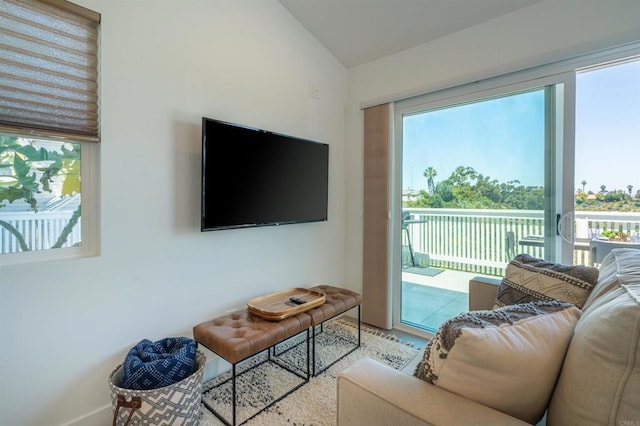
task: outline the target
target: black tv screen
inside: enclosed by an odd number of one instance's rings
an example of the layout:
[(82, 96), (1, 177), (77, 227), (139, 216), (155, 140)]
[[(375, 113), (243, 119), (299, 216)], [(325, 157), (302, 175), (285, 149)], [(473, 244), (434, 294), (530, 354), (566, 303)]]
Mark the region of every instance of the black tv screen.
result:
[(204, 231), (322, 221), (327, 221), (329, 148), (326, 144), (249, 127), (202, 117), (202, 151), (201, 230)]

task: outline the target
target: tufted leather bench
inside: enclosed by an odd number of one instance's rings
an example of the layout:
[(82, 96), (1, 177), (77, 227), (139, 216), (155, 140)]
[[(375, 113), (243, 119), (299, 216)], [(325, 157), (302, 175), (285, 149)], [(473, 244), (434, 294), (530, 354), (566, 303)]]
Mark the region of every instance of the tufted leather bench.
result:
[(252, 315), (247, 310), (236, 312), (196, 325), (193, 329), (194, 340), (203, 345), (232, 364), (236, 364), (306, 330), (311, 324), (311, 318), (304, 315), (297, 315), (277, 322), (267, 321)]
[[(204, 322), (193, 327), (193, 336), (197, 342), (232, 364), (232, 424), (236, 425), (236, 365), (266, 350), (270, 350), (280, 343), (303, 332), (308, 333), (305, 340), (307, 353), (309, 353), (309, 341), (312, 345), (311, 356), (314, 376), (321, 371), (316, 372), (315, 353), (315, 327), (353, 308), (358, 306), (358, 339), (357, 346), (327, 366), (322, 371), (356, 349), (360, 346), (360, 306), (362, 298), (359, 294), (346, 289), (325, 285), (311, 288), (325, 294), (325, 303), (318, 307), (279, 321), (269, 321), (250, 314), (247, 310), (235, 312)], [(309, 368), (310, 360), (308, 356), (306, 378), (293, 371), (288, 370), (304, 379), (304, 381), (286, 394), (267, 405), (272, 405), (296, 389), (308, 382), (311, 373)], [(224, 423), (231, 424), (203, 400), (206, 407)], [(313, 338), (308, 335), (311, 329)], [(271, 351), (268, 358), (271, 362)]]
[(362, 296), (358, 293), (342, 288), (326, 285), (311, 287), (310, 290), (321, 292), (325, 294), (325, 303), (316, 308), (304, 312), (313, 318), (311, 325), (317, 325), (340, 314), (360, 305), (362, 301)]
[[(304, 312), (311, 317), (311, 331), (312, 335), (311, 339), (312, 351), (312, 375), (315, 376), (324, 371), (359, 347), (361, 343), (361, 313), (360, 306), (362, 302), (362, 296), (358, 293), (347, 289), (326, 285), (321, 285), (310, 288), (312, 290), (321, 292), (325, 294), (325, 303), (318, 307)], [(357, 345), (352, 349), (324, 367), (320, 370), (316, 370), (316, 326), (320, 325), (321, 329), (324, 322), (350, 310), (356, 307), (358, 308), (358, 336)]]
[[(252, 315), (247, 310), (231, 313), (194, 326), (193, 333), (195, 340), (232, 364), (231, 380), (232, 384), (232, 423), (229, 422), (203, 399), (204, 405), (226, 425), (237, 425), (237, 397), (236, 392), (237, 364), (273, 347), (279, 343), (302, 332), (306, 332), (306, 350), (309, 351), (309, 328), (312, 320), (308, 315), (300, 314), (276, 322), (268, 321)], [(279, 398), (271, 402), (267, 407), (272, 405), (303, 385), (308, 382), (310, 374), (309, 363), (309, 357), (307, 357), (306, 375), (301, 375), (279, 363), (278, 365), (301, 377), (304, 381)], [(252, 417), (258, 414), (261, 410), (255, 413)], [(272, 361), (270, 354), (268, 361)]]

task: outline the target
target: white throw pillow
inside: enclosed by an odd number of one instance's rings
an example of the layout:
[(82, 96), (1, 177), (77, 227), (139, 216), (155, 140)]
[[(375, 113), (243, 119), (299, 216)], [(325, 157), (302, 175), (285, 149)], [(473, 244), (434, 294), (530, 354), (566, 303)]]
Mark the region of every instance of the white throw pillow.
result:
[(530, 423), (535, 424), (543, 417), (577, 321), (582, 313), (575, 305), (554, 301), (542, 301), (508, 306), (493, 310), (467, 312), (446, 321), (425, 349), (424, 358), (417, 366), (414, 375), (435, 385)]

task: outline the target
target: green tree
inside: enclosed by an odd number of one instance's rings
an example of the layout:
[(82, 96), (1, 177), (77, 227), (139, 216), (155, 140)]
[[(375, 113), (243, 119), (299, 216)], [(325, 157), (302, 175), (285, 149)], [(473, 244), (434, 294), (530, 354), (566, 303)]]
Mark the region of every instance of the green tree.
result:
[(623, 199), (623, 195), (622, 191), (611, 191), (604, 195), (603, 198), (604, 202), (608, 203), (621, 201)]
[[(422, 189), (415, 201), (405, 203), (405, 207), (426, 208), (465, 208), (490, 209), (542, 210), (544, 206), (544, 188), (540, 186), (524, 186), (517, 180), (502, 182), (478, 172), (471, 167), (459, 166), (445, 179), (437, 183), (434, 188), (427, 191)], [(575, 194), (575, 210), (628, 211), (640, 211), (640, 191), (636, 191), (635, 198), (627, 197), (624, 190), (606, 191), (606, 185), (601, 185), (601, 192), (594, 194), (592, 190), (585, 193), (586, 181), (582, 180), (583, 189)], [(436, 170), (429, 166), (424, 174), (427, 179), (429, 175), (436, 176), (428, 170)], [(632, 186), (628, 185), (627, 190), (631, 191)]]
[(526, 188), (517, 181), (512, 181), (505, 183), (501, 183), (495, 179), (478, 172), (470, 167), (458, 166), (450, 176), (437, 184), (432, 193), (422, 192), (416, 201), (408, 207), (455, 208), (501, 209), (542, 209), (543, 192), (541, 188), (532, 187)]
[[(56, 176), (62, 178), (62, 195), (71, 195), (75, 193), (80, 193), (80, 152), (71, 144), (63, 144), (62, 153), (44, 148), (36, 148), (37, 144), (33, 141), (11, 136), (0, 136), (0, 208), (6, 207), (6, 202), (12, 203), (18, 200), (24, 200), (33, 212), (38, 212), (39, 208), (36, 194), (43, 192), (52, 192), (51, 184)], [(80, 204), (52, 247), (57, 248), (61, 247), (66, 241), (70, 232), (77, 223), (81, 214)], [(0, 225), (17, 238), (21, 251), (31, 251), (22, 233), (8, 222), (0, 220)]]

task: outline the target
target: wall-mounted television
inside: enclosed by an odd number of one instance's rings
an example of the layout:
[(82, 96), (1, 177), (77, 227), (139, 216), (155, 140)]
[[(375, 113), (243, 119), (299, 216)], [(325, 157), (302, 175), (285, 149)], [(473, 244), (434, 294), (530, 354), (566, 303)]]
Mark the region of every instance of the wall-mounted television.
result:
[(323, 221), (327, 221), (328, 193), (329, 148), (327, 144), (241, 125), (203, 117), (202, 128), (201, 231), (206, 231)]

